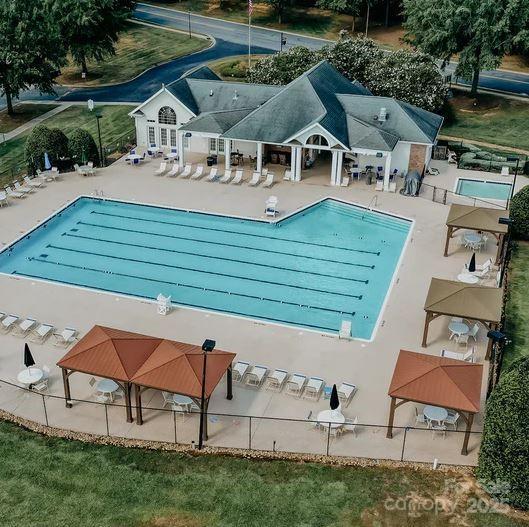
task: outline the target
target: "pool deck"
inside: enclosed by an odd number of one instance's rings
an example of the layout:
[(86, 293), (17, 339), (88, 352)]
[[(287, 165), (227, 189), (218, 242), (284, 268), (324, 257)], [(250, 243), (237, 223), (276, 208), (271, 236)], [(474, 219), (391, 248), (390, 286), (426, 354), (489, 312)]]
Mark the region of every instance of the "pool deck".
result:
[[(83, 334), (97, 324), (198, 344), (208, 337), (216, 340), (218, 348), (235, 352), (240, 360), (323, 378), (329, 384), (345, 381), (355, 383), (359, 390), (343, 414), (369, 426), (359, 427), (357, 437), (350, 434), (331, 440), (330, 453), (368, 457), (400, 459), (404, 432), (398, 429), (391, 440), (386, 439), (384, 427), (389, 413), (388, 387), (399, 350), (405, 349), (438, 355), (443, 348), (455, 349), (448, 339), (448, 319), (442, 317), (431, 324), (428, 348), (420, 348), (424, 319), (423, 305), (432, 277), (455, 279), (471, 253), (452, 244), (449, 258), (442, 257), (446, 232), (447, 206), (424, 199), (379, 192), (361, 182), (345, 188), (329, 186), (327, 177), (312, 177), (309, 183), (278, 182), (272, 189), (254, 188), (152, 176), (158, 162), (152, 161), (138, 167), (130, 167), (121, 160), (89, 179), (75, 174), (67, 174), (22, 200), (11, 200), (11, 205), (1, 209), (0, 246), (7, 244), (80, 195), (92, 195), (96, 189), (111, 198), (226, 214), (262, 217), (265, 200), (271, 195), (279, 197), (279, 209), (283, 215), (329, 195), (366, 206), (377, 196), (377, 209), (414, 219), (416, 223), (373, 342), (346, 341), (313, 332), (189, 309), (176, 308), (166, 317), (157, 315), (155, 305), (146, 301), (0, 275), (2, 295), (0, 310), (50, 323), (58, 328), (75, 327)], [(236, 386), (232, 402), (224, 399), (224, 386), (218, 386), (208, 411), (226, 414), (255, 416), (250, 427), (248, 418), (227, 416), (210, 419), (210, 445), (247, 447), (249, 436), (255, 448), (286, 450), (325, 453), (326, 435), (311, 429), (309, 423), (268, 420), (259, 418), (282, 418), (303, 420), (327, 407), (328, 401), (312, 402), (266, 391)], [(432, 462), (435, 457), (442, 463), (473, 464), (477, 462), (479, 435), (471, 436), (469, 456), (460, 456), (462, 434), (448, 432), (445, 438), (432, 436), (430, 431), (412, 431), (407, 434), (404, 459)], [(173, 415), (148, 409), (143, 427), (125, 422), (123, 408), (111, 407), (109, 412), (110, 434), (174, 441)], [(47, 402), (50, 425), (97, 433), (105, 433), (104, 408), (81, 402), (68, 411), (60, 400)], [(26, 417), (43, 421), (41, 396), (1, 388), (0, 407)], [(1, 356), (0, 379), (13, 381), (22, 367), (23, 340), (11, 335), (0, 335)], [(47, 364), (52, 370), (49, 394), (63, 395), (60, 373), (54, 364), (66, 351), (53, 347), (51, 340), (42, 345), (33, 344), (32, 349), (37, 365)], [(457, 169), (444, 163), (434, 162), (443, 172), (435, 179), (441, 187), (452, 188), (456, 177), (480, 177), (481, 173)], [(93, 400), (93, 390), (88, 383), (89, 375), (75, 374), (71, 377), (73, 398)], [(177, 417), (178, 441), (190, 442), (197, 437), (197, 416), (188, 416), (185, 421)], [(414, 403), (397, 409), (395, 425), (415, 426)], [(147, 406), (162, 407), (161, 395), (150, 390), (143, 401)], [(483, 363), (485, 352), (485, 330), (481, 329), (478, 341), (478, 361)], [(495, 246), (489, 242), (488, 249), (477, 256), (478, 264), (495, 253)], [(480, 413), (475, 420), (474, 429), (481, 430), (482, 420)], [(483, 401), (488, 367), (485, 363)]]

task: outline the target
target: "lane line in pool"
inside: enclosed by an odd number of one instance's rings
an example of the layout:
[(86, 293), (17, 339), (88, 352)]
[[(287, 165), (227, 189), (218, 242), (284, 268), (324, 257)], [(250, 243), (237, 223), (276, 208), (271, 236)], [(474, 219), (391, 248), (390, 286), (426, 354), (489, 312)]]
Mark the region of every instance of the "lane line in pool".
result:
[[(322, 258), (291, 253), (265, 248), (259, 248), (222, 242), (214, 242), (175, 235), (129, 229), (122, 227), (118, 227), (96, 224), (79, 220), (75, 224), (117, 231), (129, 232), (137, 234), (144, 234), (158, 237), (189, 241), (213, 245), (221, 245), (227, 247), (257, 251), (302, 258), (314, 260), (358, 267), (364, 267), (375, 269), (374, 265), (359, 264), (352, 262), (347, 262), (340, 260), (330, 260)], [(380, 252), (375, 255), (380, 257)]]
[(216, 232), (228, 233), (231, 235), (238, 235), (254, 237), (261, 239), (269, 239), (275, 241), (284, 241), (284, 242), (301, 244), (305, 246), (310, 245), (317, 247), (329, 248), (351, 252), (355, 252), (380, 256), (380, 251), (374, 251), (341, 247), (330, 244), (325, 244), (313, 242), (294, 240), (296, 239), (282, 238), (260, 234), (242, 233), (234, 231), (212, 227), (205, 227), (161, 220), (139, 218), (131, 216), (121, 215), (113, 213), (103, 212), (92, 210), (91, 214), (113, 217), (124, 219), (176, 226), (186, 227), (187, 228), (204, 230)]
[[(62, 236), (73, 238), (112, 244), (129, 247), (132, 247), (185, 255), (215, 260), (259, 266), (260, 267), (313, 275), (328, 278), (339, 279), (349, 281), (361, 282), (367, 285), (370, 280), (363, 280), (336, 275), (328, 273), (320, 273), (313, 271), (307, 271), (293, 268), (276, 266), (263, 263), (211, 255), (165, 248), (132, 243), (113, 240), (109, 240), (64, 232)], [(363, 265), (372, 270), (374, 266)]]
[[(362, 300), (362, 295), (354, 295), (346, 293), (329, 291), (321, 289), (306, 287), (268, 280), (264, 280), (256, 278), (251, 278), (238, 275), (234, 275), (217, 271), (205, 271), (189, 267), (153, 262), (149, 262), (144, 260), (111, 255), (61, 247), (50, 244), (46, 246), (58, 250), (81, 254), (85, 254), (91, 256), (97, 256), (105, 258), (109, 258), (115, 260), (125, 261), (174, 269), (189, 271), (202, 274), (224, 277), (270, 285), (286, 287), (301, 290), (353, 298), (358, 300)], [(31, 261), (46, 261), (48, 260), (30, 257)]]
[[(243, 293), (234, 293), (224, 290), (200, 287), (188, 284), (172, 282), (165, 280), (151, 278), (133, 275), (117, 272), (109, 272), (99, 269), (71, 264), (67, 264), (60, 262), (52, 261), (36, 258), (31, 259), (41, 263), (76, 269), (81, 269), (107, 275), (123, 277), (176, 286), (190, 288), (195, 290), (218, 293), (245, 298), (289, 305), (301, 308), (307, 308), (315, 310), (349, 315), (354, 316), (356, 312), (350, 312), (328, 308), (280, 300)], [(25, 274), (15, 271), (11, 274)], [(199, 306), (206, 308), (206, 306)]]

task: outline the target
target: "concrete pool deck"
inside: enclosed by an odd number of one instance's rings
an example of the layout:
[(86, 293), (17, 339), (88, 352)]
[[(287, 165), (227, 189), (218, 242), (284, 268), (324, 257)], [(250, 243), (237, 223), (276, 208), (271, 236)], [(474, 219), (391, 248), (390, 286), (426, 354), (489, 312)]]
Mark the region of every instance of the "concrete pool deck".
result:
[[(377, 195), (377, 209), (412, 218), (416, 223), (373, 342), (346, 341), (312, 332), (177, 307), (168, 317), (157, 316), (155, 306), (146, 301), (0, 275), (1, 300), (0, 310), (50, 323), (58, 328), (75, 327), (83, 334), (97, 324), (199, 344), (206, 338), (215, 338), (218, 348), (236, 352), (238, 359), (323, 378), (327, 384), (353, 382), (359, 390), (343, 414), (371, 427), (359, 427), (357, 438), (350, 434), (331, 440), (331, 454), (401, 459), (403, 430), (397, 431), (392, 440), (385, 439), (385, 426), (389, 411), (388, 387), (399, 350), (405, 349), (438, 355), (443, 348), (454, 349), (454, 344), (448, 341), (448, 318), (442, 317), (431, 324), (428, 348), (421, 348), (425, 298), (432, 277), (455, 279), (471, 254), (453, 244), (449, 258), (442, 257), (446, 230), (445, 223), (449, 207), (420, 198), (407, 198), (398, 194), (375, 193), (373, 186), (357, 183), (346, 188), (327, 186), (328, 179), (311, 178), (310, 184), (279, 182), (271, 189), (155, 177), (156, 161), (133, 168), (121, 160), (89, 179), (75, 174), (68, 174), (21, 200), (11, 200), (10, 206), (1, 209), (0, 243), (2, 247), (81, 194), (91, 195), (96, 189), (108, 197), (227, 214), (263, 217), (264, 202), (272, 194), (278, 196), (280, 212), (287, 213), (326, 196), (332, 196), (366, 206)], [(210, 420), (210, 445), (246, 447), (250, 436), (253, 448), (271, 449), (275, 440), (277, 449), (325, 453), (326, 437), (303, 421), (327, 407), (328, 401), (312, 402), (266, 391), (236, 386), (232, 402), (224, 399), (224, 387), (219, 386), (212, 399), (209, 412), (253, 416), (251, 432), (248, 418), (225, 416)], [(460, 456), (462, 435), (451, 432), (434, 438), (428, 430), (413, 431), (407, 433), (405, 459), (432, 462), (435, 457), (442, 463), (473, 464), (477, 462), (479, 434), (471, 437), (468, 456)], [(143, 427), (126, 423), (123, 408), (112, 407), (108, 410), (111, 434), (174, 441), (173, 415), (147, 409)], [(104, 407), (82, 403), (67, 411), (62, 400), (47, 400), (50, 425), (97, 433), (106, 433)], [(4, 386), (0, 391), (0, 407), (27, 418), (43, 419), (41, 396), (24, 393)], [(23, 340), (10, 335), (0, 335), (1, 356), (0, 379), (13, 381), (22, 368)], [(56, 363), (65, 350), (55, 348), (51, 341), (31, 346), (37, 365), (47, 364), (52, 370), (49, 394), (62, 395), (62, 384)], [(88, 375), (74, 374), (71, 379), (73, 398), (94, 400)], [(185, 421), (178, 418), (178, 441), (189, 442), (197, 438), (197, 416), (188, 416)], [(444, 163), (435, 163), (443, 172), (435, 181), (450, 189), (449, 179), (480, 174), (459, 170)], [(395, 425), (415, 426), (414, 403), (397, 409)], [(143, 401), (146, 405), (161, 407), (162, 399), (159, 393), (150, 390)], [(481, 364), (485, 354), (485, 330), (480, 330), (476, 357)], [(479, 263), (495, 253), (495, 246), (491, 242), (477, 258)], [(476, 417), (474, 429), (481, 430), (482, 412)], [(258, 418), (292, 418), (301, 422), (267, 420)], [(484, 367), (483, 394), (484, 401), (488, 368)]]

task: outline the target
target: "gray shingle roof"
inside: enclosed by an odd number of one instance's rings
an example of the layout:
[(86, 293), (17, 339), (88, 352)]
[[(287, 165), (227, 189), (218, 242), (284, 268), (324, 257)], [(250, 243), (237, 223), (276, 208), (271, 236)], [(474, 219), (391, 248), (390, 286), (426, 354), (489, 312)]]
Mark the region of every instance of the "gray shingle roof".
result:
[(181, 130), (188, 130), (196, 132), (204, 132), (222, 134), (233, 126), (251, 112), (253, 108), (247, 109), (204, 113), (199, 115), (180, 127)]

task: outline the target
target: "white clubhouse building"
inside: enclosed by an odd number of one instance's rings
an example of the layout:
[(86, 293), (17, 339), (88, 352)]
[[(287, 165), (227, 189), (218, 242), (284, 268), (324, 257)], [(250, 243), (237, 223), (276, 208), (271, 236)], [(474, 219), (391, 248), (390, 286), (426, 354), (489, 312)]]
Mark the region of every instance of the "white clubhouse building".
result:
[(164, 85), (160, 90), (130, 113), (135, 120), (138, 147), (155, 145), (168, 149), (177, 149), (182, 164), (189, 152), (204, 154), (204, 158), (213, 155), (220, 165), (223, 156), (226, 169), (237, 163), (249, 161), (254, 170), (261, 172), (265, 165), (282, 165), (291, 171), (291, 181), (300, 181), (309, 176), (314, 165), (328, 166), (331, 185), (340, 185), (346, 166), (351, 174), (367, 169), (377, 173), (384, 181), (384, 190), (388, 189), (393, 174), (406, 174), (410, 169), (422, 172), (428, 165), (442, 122), (440, 116), (392, 98), (374, 96), (363, 85), (348, 80), (325, 60), (285, 86), (276, 86), (223, 81), (207, 67), (195, 69), (169, 85)]

